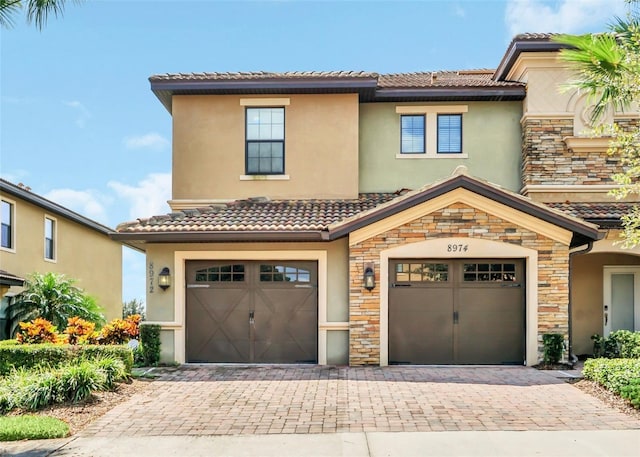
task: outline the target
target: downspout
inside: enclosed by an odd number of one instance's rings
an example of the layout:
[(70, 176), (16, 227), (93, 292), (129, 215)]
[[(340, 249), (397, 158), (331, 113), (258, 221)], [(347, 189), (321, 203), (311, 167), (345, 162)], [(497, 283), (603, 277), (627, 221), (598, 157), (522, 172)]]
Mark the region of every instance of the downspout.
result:
[(572, 345), (572, 311), (573, 293), (572, 289), (573, 265), (573, 257), (576, 255), (582, 255), (587, 254), (593, 249), (593, 241), (589, 241), (584, 249), (577, 251), (569, 252), (569, 272), (568, 285), (569, 289), (568, 312), (568, 335), (569, 347), (568, 345), (569, 363), (573, 366), (577, 361), (577, 356), (573, 354)]

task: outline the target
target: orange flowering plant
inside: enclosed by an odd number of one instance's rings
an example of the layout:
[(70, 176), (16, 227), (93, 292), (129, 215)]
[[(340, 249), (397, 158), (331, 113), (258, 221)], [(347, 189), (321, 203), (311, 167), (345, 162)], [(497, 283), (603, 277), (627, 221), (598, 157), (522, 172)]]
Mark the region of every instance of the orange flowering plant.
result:
[(98, 334), (95, 330), (95, 323), (83, 319), (77, 316), (68, 319), (68, 325), (64, 332), (66, 335), (68, 344), (76, 345), (77, 344), (96, 344), (98, 336)]
[(43, 318), (39, 317), (30, 322), (20, 322), (18, 331), (16, 337), (17, 342), (20, 344), (57, 343), (59, 339), (59, 335), (57, 333), (57, 328), (49, 321)]
[(138, 338), (139, 332), (139, 324), (141, 320), (141, 316), (137, 314), (135, 315), (128, 316), (124, 319), (114, 319), (102, 328), (98, 341), (99, 344), (123, 344), (128, 342), (129, 340)]

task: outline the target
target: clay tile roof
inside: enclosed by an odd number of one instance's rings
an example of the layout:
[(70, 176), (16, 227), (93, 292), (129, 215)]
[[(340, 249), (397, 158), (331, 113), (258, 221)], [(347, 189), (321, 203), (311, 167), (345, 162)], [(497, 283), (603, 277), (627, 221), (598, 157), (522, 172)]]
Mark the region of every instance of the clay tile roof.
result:
[(624, 214), (628, 214), (636, 204), (621, 202), (599, 203), (578, 203), (565, 202), (561, 203), (547, 203), (548, 206), (559, 210), (576, 217), (595, 222), (599, 220), (619, 220)]
[(302, 71), (280, 72), (270, 72), (258, 71), (256, 72), (214, 72), (192, 73), (162, 74), (150, 76), (150, 81), (176, 80), (193, 81), (229, 81), (260, 80), (285, 79), (318, 79), (363, 78), (375, 78), (378, 74), (361, 71)]
[(523, 33), (516, 35), (513, 39), (513, 41), (521, 41), (534, 40), (538, 41), (543, 40), (549, 40), (553, 37), (558, 35), (558, 33)]
[(214, 204), (203, 208), (191, 209), (120, 224), (116, 229), (118, 233), (186, 232), (269, 231), (317, 231), (326, 229), (329, 225), (375, 207), (398, 196), (398, 193), (367, 193), (360, 195), (358, 199), (344, 200), (278, 200), (258, 199), (240, 200), (222, 204)]
[(380, 75), (378, 79), (378, 87), (382, 89), (391, 88), (419, 88), (442, 87), (487, 87), (520, 86), (523, 84), (515, 82), (496, 81), (492, 79), (495, 70), (489, 69), (479, 69), (477, 70), (443, 71), (387, 74)]

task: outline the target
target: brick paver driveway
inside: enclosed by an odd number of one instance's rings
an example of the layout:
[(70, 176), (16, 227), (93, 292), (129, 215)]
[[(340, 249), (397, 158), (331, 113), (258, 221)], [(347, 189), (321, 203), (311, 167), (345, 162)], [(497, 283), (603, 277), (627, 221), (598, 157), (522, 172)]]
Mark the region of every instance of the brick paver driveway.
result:
[(357, 368), (305, 366), (185, 366), (167, 371), (146, 390), (113, 409), (82, 432), (82, 436), (199, 435), (358, 432), (366, 431), (553, 430), (640, 429), (640, 421), (623, 414), (547, 372), (523, 367), (375, 367)]

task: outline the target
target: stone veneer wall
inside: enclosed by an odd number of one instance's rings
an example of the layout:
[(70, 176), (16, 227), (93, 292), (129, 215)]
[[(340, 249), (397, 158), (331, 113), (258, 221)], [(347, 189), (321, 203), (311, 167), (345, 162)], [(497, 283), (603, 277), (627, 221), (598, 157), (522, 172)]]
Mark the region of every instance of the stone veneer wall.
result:
[[(563, 138), (574, 135), (573, 126), (573, 119), (526, 119), (522, 125), (522, 173), (523, 185), (577, 185), (612, 184), (611, 174), (621, 171), (619, 164), (619, 159), (604, 152), (575, 152), (567, 148)], [(638, 120), (625, 119), (616, 122), (625, 129), (638, 124)]]
[[(489, 214), (460, 203), (450, 206), (350, 247), (350, 312), (349, 365), (380, 365), (380, 252), (396, 246), (443, 237), (471, 237), (516, 244), (538, 251), (538, 353), (542, 355), (542, 334), (552, 332), (568, 336), (568, 265), (569, 253), (568, 246), (535, 233)], [(376, 287), (370, 292), (362, 287), (364, 263), (374, 263), (376, 275)]]

